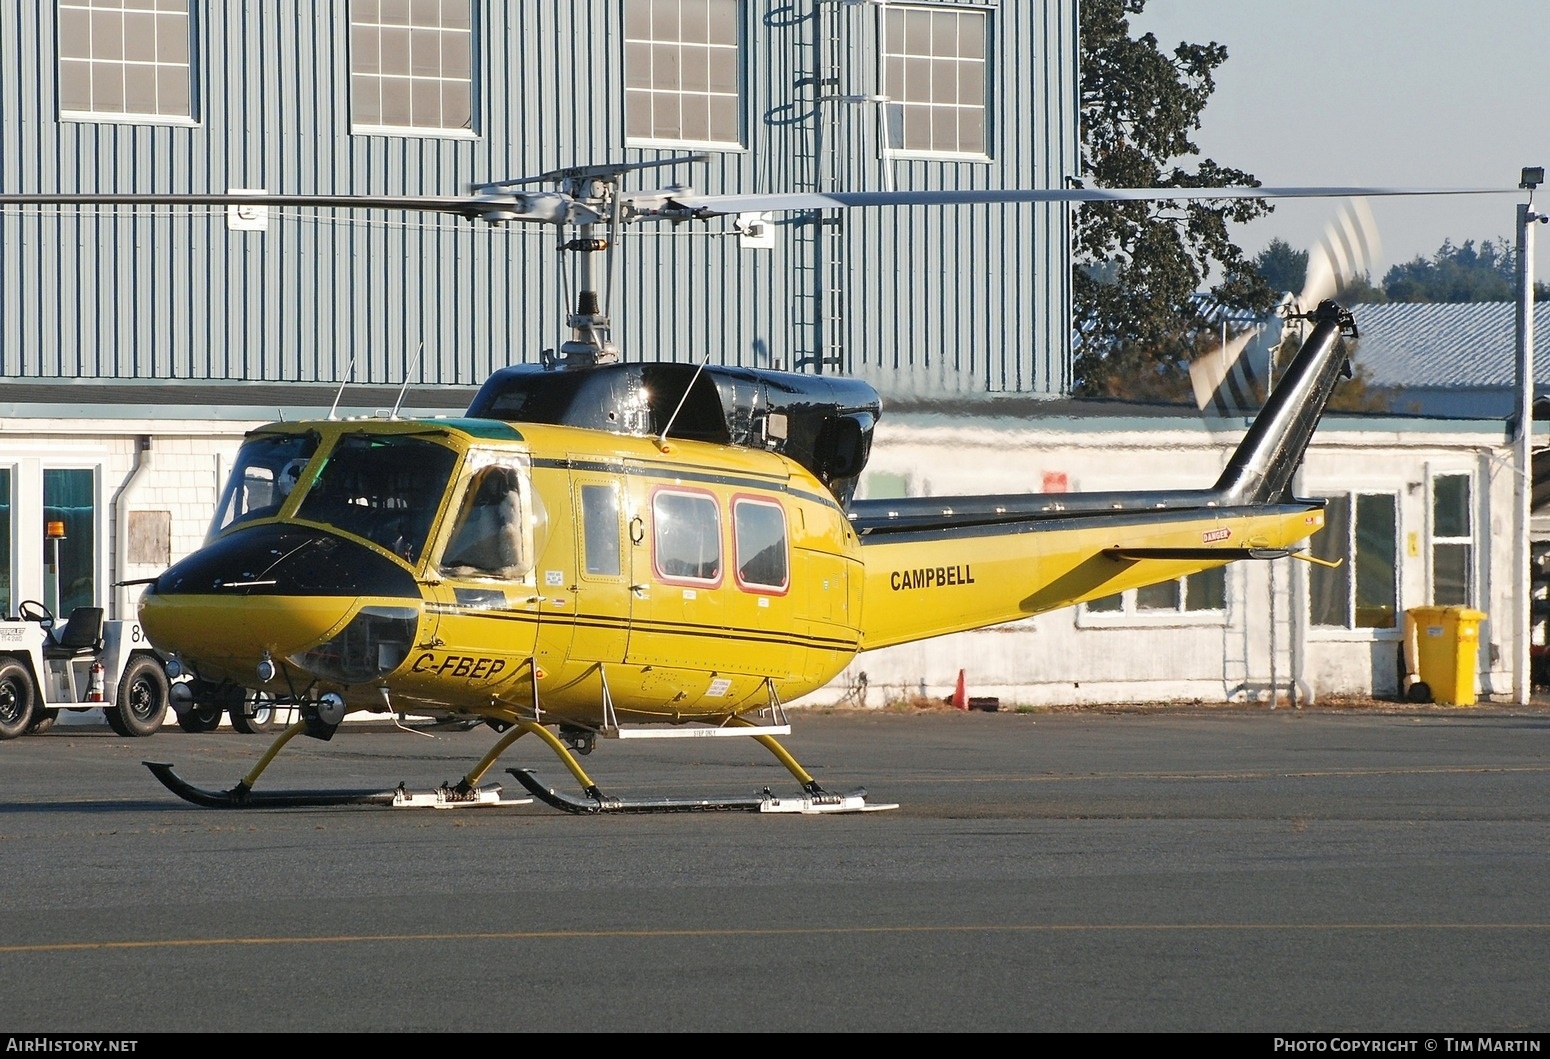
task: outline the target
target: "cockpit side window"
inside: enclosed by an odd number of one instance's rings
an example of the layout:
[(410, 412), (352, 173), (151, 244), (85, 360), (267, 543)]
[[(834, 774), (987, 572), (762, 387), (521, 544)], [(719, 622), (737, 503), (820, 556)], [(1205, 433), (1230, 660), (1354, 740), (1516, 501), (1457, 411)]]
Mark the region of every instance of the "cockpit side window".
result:
[(232, 524), (276, 515), (295, 488), (318, 444), (318, 435), (309, 432), (304, 434), (262, 435), (249, 438), (239, 450), (235, 464), (225, 486), (209, 531), (210, 539)]
[(516, 580), (523, 577), (532, 569), (534, 509), (530, 480), (525, 468), (509, 462), (497, 462), (475, 469), (468, 478), (462, 500), (439, 565), (443, 575), (458, 577), (486, 577)]
[(296, 515), (369, 540), (413, 564), (420, 557), (458, 457), (455, 451), (425, 439), (407, 436), (370, 434), (341, 436), (302, 502)]

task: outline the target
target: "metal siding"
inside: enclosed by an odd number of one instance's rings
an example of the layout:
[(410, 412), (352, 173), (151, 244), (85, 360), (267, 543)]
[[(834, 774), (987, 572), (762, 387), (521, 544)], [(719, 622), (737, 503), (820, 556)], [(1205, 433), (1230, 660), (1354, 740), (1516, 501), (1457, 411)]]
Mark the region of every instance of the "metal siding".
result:
[[(167, 216), (136, 212), (0, 216), (0, 368), (8, 377), (268, 380), (475, 384), (497, 366), (529, 360), (563, 340), (564, 285), (550, 230), (476, 227), (462, 220), (317, 211), (271, 215), (267, 232), (228, 232), (222, 209)], [(59, 121), (56, 116), (53, 6), (1, 0), (0, 177), (6, 190), (226, 190), (460, 193), (471, 183), (609, 159), (642, 160), (688, 152), (624, 147), (620, 10), (617, 0), (475, 0), (475, 139), (350, 134), (347, 3), (193, 4), (195, 126)], [(710, 151), (707, 165), (645, 172), (631, 186), (682, 181), (711, 192), (900, 187), (1056, 186), (1075, 163), (1076, 0), (1004, 0), (992, 12), (990, 163), (881, 158), (876, 104), (816, 102), (813, 82), (829, 32), (839, 44), (829, 72), (845, 95), (876, 92), (875, 10), (865, 5), (745, 6), (745, 150)], [(857, 211), (842, 218), (839, 318), (827, 321), (850, 370), (890, 395), (1012, 391), (1056, 395), (1069, 384), (1068, 220), (1063, 206), (1012, 206), (990, 209)], [(810, 215), (778, 218), (775, 250), (743, 250), (727, 226), (641, 226), (624, 233), (614, 339), (627, 357), (787, 366), (814, 350), (812, 275), (800, 266), (825, 237)]]

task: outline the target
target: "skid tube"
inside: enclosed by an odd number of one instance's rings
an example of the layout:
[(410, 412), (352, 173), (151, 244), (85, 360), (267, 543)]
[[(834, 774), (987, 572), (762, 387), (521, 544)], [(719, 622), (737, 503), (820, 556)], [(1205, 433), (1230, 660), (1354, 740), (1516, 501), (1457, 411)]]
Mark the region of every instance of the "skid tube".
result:
[[(181, 799), (203, 808), (306, 808), (366, 805), (447, 808), (481, 805), (527, 805), (532, 799), (502, 799), (498, 785), (480, 786), (481, 779), (515, 740), (526, 734), (536, 734), (560, 759), (582, 788), (582, 797), (564, 794), (542, 784), (530, 770), (509, 768), (508, 772), (540, 802), (571, 814), (733, 811), (806, 814), (867, 812), (897, 808), (896, 804), (868, 805), (864, 788), (844, 794), (829, 794), (774, 738), (762, 732), (748, 733), (775, 756), (801, 784), (802, 793), (795, 797), (777, 797), (767, 787), (755, 795), (726, 798), (677, 798), (629, 799), (607, 796), (590, 778), (566, 744), (536, 720), (518, 719), (457, 784), (447, 784), (428, 795), (409, 795), (403, 784), (388, 790), (342, 790), (255, 791), (258, 778), (290, 740), (308, 730), (308, 721), (298, 720), (277, 737), (255, 765), (236, 785), (226, 790), (210, 790), (194, 786), (176, 774), (171, 763), (143, 762), (162, 784)], [(733, 716), (726, 721), (729, 726), (757, 728), (753, 721)]]
[(230, 809), (267, 808), (320, 808), (365, 805), (379, 805), (402, 808), (428, 808), (447, 809), (474, 806), (531, 804), (531, 799), (503, 800), (499, 785), (481, 787), (474, 784), (445, 785), (429, 794), (411, 794), (402, 783), (389, 790), (321, 790), (255, 791), (254, 786), (261, 774), (290, 740), (307, 730), (306, 721), (298, 721), (281, 733), (255, 765), (236, 785), (226, 790), (210, 790), (194, 786), (176, 774), (170, 762), (143, 762), (157, 779), (170, 791), (187, 802), (203, 808)]
[[(541, 783), (530, 769), (511, 768), (506, 771), (537, 799), (558, 810), (579, 815), (618, 813), (665, 813), (729, 811), (812, 814), (876, 811), (897, 808), (897, 804), (867, 805), (865, 789), (858, 789), (843, 795), (829, 794), (773, 737), (760, 733), (751, 736), (774, 755), (801, 784), (802, 794), (794, 798), (777, 797), (766, 787), (757, 795), (725, 798), (681, 798), (625, 799), (605, 795), (587, 774), (568, 747), (541, 725), (523, 720), (517, 733), (528, 731), (538, 735), (562, 761), (583, 789), (583, 797), (565, 794)], [(742, 727), (758, 727), (743, 717), (731, 717), (727, 724)], [(464, 784), (476, 781), (482, 770), (465, 777)], [(501, 746), (485, 759), (492, 763)]]

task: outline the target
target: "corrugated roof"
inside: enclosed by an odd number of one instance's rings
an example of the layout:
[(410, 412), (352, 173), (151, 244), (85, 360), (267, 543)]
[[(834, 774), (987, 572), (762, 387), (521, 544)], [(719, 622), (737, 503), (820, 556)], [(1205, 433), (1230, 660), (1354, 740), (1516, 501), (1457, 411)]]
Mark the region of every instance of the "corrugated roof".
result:
[[(1516, 302), (1478, 302), (1474, 303), (1399, 303), (1358, 305), (1353, 308), (1360, 336), (1354, 359), (1367, 373), (1372, 384), (1381, 387), (1425, 387), (1494, 388), (1515, 386), (1516, 361)], [(1535, 305), (1535, 380), (1538, 389), (1550, 389), (1550, 304)]]

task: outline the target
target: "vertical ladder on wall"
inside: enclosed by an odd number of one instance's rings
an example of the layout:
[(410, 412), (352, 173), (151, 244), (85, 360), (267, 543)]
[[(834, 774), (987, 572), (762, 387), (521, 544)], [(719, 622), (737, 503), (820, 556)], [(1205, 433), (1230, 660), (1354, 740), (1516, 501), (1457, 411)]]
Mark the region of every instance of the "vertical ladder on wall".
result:
[(1226, 699), (1231, 702), (1245, 702), (1251, 697), (1249, 654), (1249, 632), (1247, 618), (1247, 588), (1249, 563), (1239, 563), (1228, 567), (1227, 574), (1226, 610), (1223, 634), (1223, 682)]
[[(1223, 683), (1227, 701), (1293, 705), (1301, 703), (1294, 663), (1298, 596), (1292, 583), (1296, 572), (1288, 560), (1273, 560), (1264, 564), (1239, 563), (1234, 567), (1228, 588), (1223, 641)], [(1259, 584), (1257, 575), (1262, 571), (1265, 581)]]
[[(845, 237), (843, 212), (813, 211), (797, 223), (793, 251), (793, 320), (797, 369), (816, 373), (843, 372), (847, 367), (844, 354)], [(802, 146), (794, 167), (794, 191), (816, 193), (835, 189), (841, 138), (841, 107), (848, 38), (843, 0), (813, 0), (809, 21), (812, 36), (807, 45), (809, 68), (801, 73), (799, 84), (807, 109), (802, 128)]]

